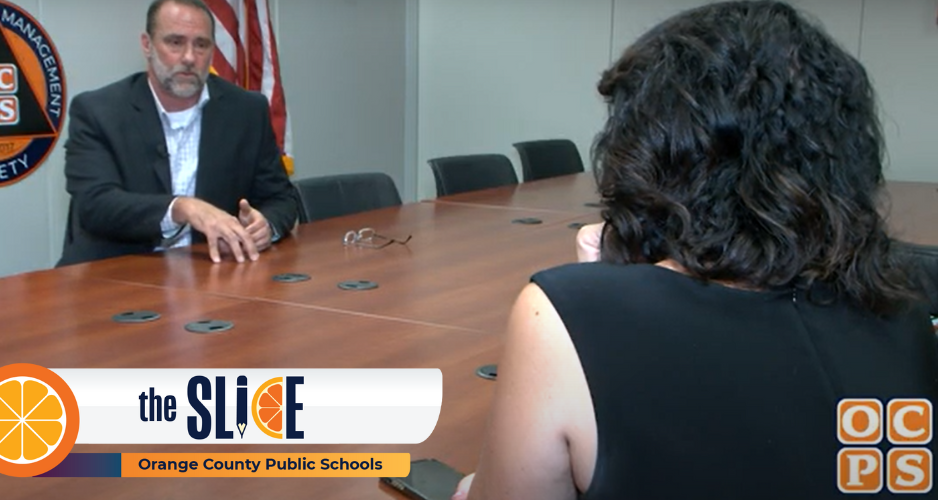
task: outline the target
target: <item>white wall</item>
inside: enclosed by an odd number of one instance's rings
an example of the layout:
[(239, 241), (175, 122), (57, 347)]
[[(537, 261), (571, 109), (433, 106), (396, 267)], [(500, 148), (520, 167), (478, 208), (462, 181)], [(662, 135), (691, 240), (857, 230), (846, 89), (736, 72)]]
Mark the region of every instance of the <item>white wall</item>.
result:
[(520, 165), (511, 144), (518, 141), (551, 137), (574, 139), (584, 159), (605, 110), (594, 89), (601, 71), (607, 63), (611, 33), (610, 0), (421, 0), (419, 16), (418, 198), (435, 198), (435, 186), (427, 160), (433, 157), (477, 153), (504, 153)]
[(405, 0), (279, 0), (279, 47), (284, 88), (293, 128), (296, 179), (348, 172), (382, 171), (390, 174), (403, 194), (404, 174), (405, 53)]
[(889, 178), (900, 180), (937, 182), (938, 178), (938, 24), (936, 20), (938, 4), (935, 0), (865, 0), (863, 31), (860, 40), (860, 58), (870, 73), (881, 101), (883, 113), (883, 126), (886, 132), (889, 157), (886, 174)]
[[(509, 154), (518, 169), (520, 164), (510, 145), (514, 140), (559, 137), (573, 138), (586, 161), (592, 137), (601, 128), (604, 111), (594, 96), (599, 73), (638, 35), (677, 11), (708, 3), (704, 0), (518, 0), (512, 2), (444, 0), (420, 1), (418, 179), (420, 198), (435, 197), (434, 182), (425, 160), (437, 156), (489, 152)], [(938, 4), (933, 0), (791, 0), (792, 4), (818, 19), (839, 42), (866, 65), (881, 96), (890, 162), (886, 170), (887, 178), (938, 182), (938, 98), (938, 28), (935, 21)]]

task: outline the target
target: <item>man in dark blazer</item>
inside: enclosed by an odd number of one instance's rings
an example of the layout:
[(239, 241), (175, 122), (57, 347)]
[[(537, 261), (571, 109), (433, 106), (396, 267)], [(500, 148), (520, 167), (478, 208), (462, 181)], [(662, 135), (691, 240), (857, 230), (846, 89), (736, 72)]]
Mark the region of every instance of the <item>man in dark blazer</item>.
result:
[(194, 242), (207, 241), (211, 258), (218, 263), (226, 253), (238, 261), (251, 260), (294, 227), (298, 213), (298, 201), (284, 168), (270, 122), (268, 103), (263, 95), (244, 90), (208, 73), (214, 44), (214, 19), (201, 0), (155, 0), (147, 13), (147, 31), (140, 36), (149, 69), (102, 88), (76, 96), (71, 104), (69, 134), (66, 149), (67, 190), (72, 196), (62, 258), (58, 266), (134, 253), (142, 253)]

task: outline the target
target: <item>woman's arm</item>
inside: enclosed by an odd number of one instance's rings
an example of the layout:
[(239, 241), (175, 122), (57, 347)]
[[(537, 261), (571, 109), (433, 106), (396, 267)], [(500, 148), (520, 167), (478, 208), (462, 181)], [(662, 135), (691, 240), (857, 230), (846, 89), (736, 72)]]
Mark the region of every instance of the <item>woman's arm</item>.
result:
[(499, 364), (497, 386), (478, 469), (469, 493), (469, 500), (528, 499), (575, 499), (577, 490), (585, 491), (591, 479), (596, 458), (596, 428), (590, 393), (574, 346), (561, 319), (542, 290), (530, 283), (519, 296), (510, 318), (504, 354)]

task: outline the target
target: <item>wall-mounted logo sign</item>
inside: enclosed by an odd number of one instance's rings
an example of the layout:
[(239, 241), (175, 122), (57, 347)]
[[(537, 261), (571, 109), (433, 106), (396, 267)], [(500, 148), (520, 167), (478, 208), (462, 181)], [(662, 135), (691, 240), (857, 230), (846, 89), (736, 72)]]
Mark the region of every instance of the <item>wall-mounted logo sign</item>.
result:
[(49, 36), (36, 20), (19, 7), (0, 0), (0, 84), (0, 187), (20, 181), (37, 169), (51, 151), (60, 133), (65, 118), (66, 90), (63, 70), (59, 56)]

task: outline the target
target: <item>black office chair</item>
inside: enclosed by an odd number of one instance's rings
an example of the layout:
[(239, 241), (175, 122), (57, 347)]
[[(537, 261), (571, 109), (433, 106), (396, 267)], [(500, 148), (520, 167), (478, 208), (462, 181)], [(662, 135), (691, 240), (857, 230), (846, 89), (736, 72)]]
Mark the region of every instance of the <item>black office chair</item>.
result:
[(437, 196), (443, 196), (507, 185), (518, 184), (518, 179), (509, 157), (499, 154), (481, 154), (435, 158), (427, 160), (433, 172), (436, 184)]
[(392, 179), (385, 173), (353, 173), (301, 179), (294, 182), (301, 202), (300, 222), (302, 223), (357, 213), (402, 204), (402, 200)]
[(583, 172), (584, 168), (578, 149), (572, 141), (565, 139), (552, 139), (521, 142), (513, 144), (519, 154), (522, 166), (523, 178), (525, 182), (559, 176)]
[(927, 299), (929, 306), (929, 312), (933, 315), (938, 315), (938, 247), (895, 241), (896, 249), (898, 254), (907, 260), (912, 278), (916, 281), (919, 288)]

